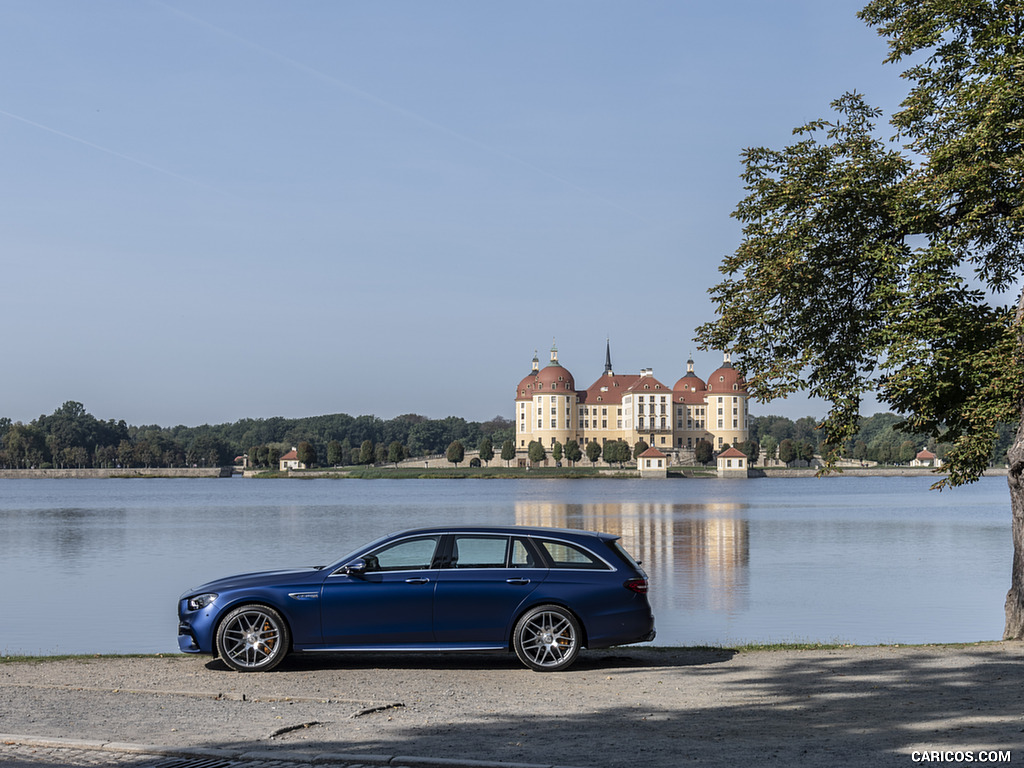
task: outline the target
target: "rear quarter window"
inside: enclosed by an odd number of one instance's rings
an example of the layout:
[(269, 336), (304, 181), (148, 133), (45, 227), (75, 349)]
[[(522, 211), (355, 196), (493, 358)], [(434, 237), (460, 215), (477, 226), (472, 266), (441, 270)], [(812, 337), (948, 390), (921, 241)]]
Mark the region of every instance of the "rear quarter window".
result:
[(582, 548), (563, 541), (541, 540), (540, 544), (551, 560), (551, 568), (569, 569), (610, 570), (609, 566), (595, 555)]

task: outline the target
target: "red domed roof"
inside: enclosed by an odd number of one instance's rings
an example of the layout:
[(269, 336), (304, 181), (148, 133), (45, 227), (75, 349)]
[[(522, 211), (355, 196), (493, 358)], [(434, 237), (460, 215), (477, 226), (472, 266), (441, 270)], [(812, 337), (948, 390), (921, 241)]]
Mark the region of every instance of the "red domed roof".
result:
[(532, 372), (522, 379), (518, 385), (516, 391), (516, 400), (531, 400), (534, 391), (536, 387), (537, 372)]
[(673, 387), (674, 393), (693, 392), (704, 392), (707, 388), (704, 381), (697, 376), (693, 372), (689, 372), (678, 380)]
[(733, 392), (745, 392), (745, 382), (726, 356), (726, 360), (720, 368), (710, 375), (707, 384), (707, 391), (720, 393)]
[(575, 391), (575, 382), (571, 373), (558, 362), (557, 346), (552, 346), (550, 363), (538, 373), (535, 382), (535, 391)]
[(555, 391), (575, 391), (575, 385), (573, 376), (568, 370), (556, 362), (551, 364), (540, 370), (536, 378), (538, 389), (546, 392)]
[(695, 405), (704, 404), (704, 394), (707, 390), (706, 383), (693, 372), (693, 358), (687, 360), (687, 373), (674, 384), (673, 388), (674, 402)]

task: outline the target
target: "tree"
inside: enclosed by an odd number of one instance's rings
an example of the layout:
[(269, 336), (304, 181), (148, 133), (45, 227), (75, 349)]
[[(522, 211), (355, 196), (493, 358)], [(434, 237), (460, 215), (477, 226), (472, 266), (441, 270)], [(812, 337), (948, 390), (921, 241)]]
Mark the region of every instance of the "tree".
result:
[(632, 450), (627, 442), (621, 439), (605, 443), (603, 451), (603, 458), (608, 463), (619, 463), (621, 468), (625, 462), (630, 460)]
[(479, 456), (480, 460), (489, 466), (489, 461), (493, 459), (494, 453), (493, 444), (491, 438), (484, 436), (481, 440), (478, 446)]
[(297, 447), (297, 455), (298, 461), (302, 463), (306, 468), (312, 468), (317, 462), (317, 453), (315, 448), (309, 441), (300, 441)]
[(571, 440), (566, 442), (565, 451), (565, 458), (573, 465), (582, 458), (582, 451), (577, 440)]
[(458, 440), (453, 440), (448, 446), (446, 452), (446, 459), (457, 466), (464, 459), (465, 451), (463, 444)]
[(330, 440), (327, 445), (327, 464), (330, 466), (338, 466), (344, 463), (344, 454), (342, 444), (337, 440)]
[(393, 463), (397, 466), (400, 462), (407, 458), (408, 453), (404, 445), (398, 441), (392, 441), (388, 447), (388, 453), (387, 458), (389, 462)]
[(1019, 72), (1024, 43), (1024, 8), (1017, 2), (981, 0), (872, 0), (859, 15), (889, 41), (889, 63), (914, 60), (903, 74), (911, 89), (891, 121), (905, 147), (899, 150), (875, 136), (874, 124), (881, 114), (853, 93), (834, 101), (836, 119), (811, 122), (796, 131), (803, 139), (781, 151), (759, 148), (744, 151), (746, 195), (733, 214), (743, 224), (743, 241), (721, 267), (726, 279), (711, 291), (720, 318), (697, 329), (701, 347), (731, 350), (754, 398), (763, 402), (803, 389), (831, 404), (819, 428), (829, 445), (842, 446), (855, 432), (863, 393), (872, 389), (902, 417), (901, 428), (952, 444), (946, 456), (947, 476), (934, 487), (974, 482), (987, 466), (1000, 423), (1015, 423), (1018, 429), (1008, 455), (1014, 558), (1006, 608), (1005, 639), (1024, 638), (1024, 304), (1017, 284), (1024, 269), (1024, 177), (1022, 173), (1024, 81)]
[(586, 444), (585, 451), (587, 457), (592, 464), (596, 463), (597, 459), (602, 455), (602, 446), (595, 441), (591, 441)]
[(794, 460), (798, 458), (798, 450), (793, 440), (787, 438), (780, 443), (778, 451), (779, 460), (789, 467)]
[(758, 442), (749, 439), (738, 446), (738, 450), (745, 454), (748, 460), (748, 466), (755, 466), (760, 457), (761, 447)]
[(368, 439), (363, 441), (360, 446), (357, 463), (361, 465), (367, 465), (373, 463), (375, 456), (374, 443)]
[(864, 461), (867, 457), (867, 443), (862, 439), (855, 440), (855, 442), (852, 454), (853, 458), (859, 461)]
[(642, 453), (649, 449), (649, 444), (640, 438), (634, 446), (632, 450), (632, 457), (635, 459), (639, 457)]
[(795, 445), (797, 456), (800, 460), (805, 461), (809, 467), (810, 466), (815, 457), (815, 447), (812, 441), (798, 441)]
[(515, 446), (512, 439), (506, 439), (502, 445), (501, 458), (502, 460), (506, 461), (506, 466), (508, 466), (508, 462), (516, 458), (516, 453)]
[(552, 447), (552, 459), (557, 463), (561, 462), (563, 454), (563, 447), (561, 443), (556, 440)]
[(709, 442), (702, 439), (698, 439), (695, 445), (694, 454), (695, 461), (706, 467), (713, 457), (714, 453), (713, 445)]
[(546, 460), (546, 451), (542, 443), (538, 441), (531, 441), (528, 447), (528, 458), (532, 464), (538, 464)]

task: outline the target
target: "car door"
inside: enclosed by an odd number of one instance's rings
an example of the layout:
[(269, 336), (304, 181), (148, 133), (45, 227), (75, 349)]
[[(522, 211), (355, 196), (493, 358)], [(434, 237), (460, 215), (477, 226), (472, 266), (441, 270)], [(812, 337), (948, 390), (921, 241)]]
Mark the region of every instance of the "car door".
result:
[(519, 608), (546, 577), (548, 570), (539, 566), (537, 555), (528, 539), (508, 535), (467, 533), (451, 535), (450, 547), (442, 569), (438, 572), (434, 613), (434, 635), (437, 642), (452, 647), (507, 647), (512, 619), (519, 613)]
[(433, 605), (438, 569), (434, 566), (441, 534), (409, 537), (386, 543), (362, 556), (367, 568), (360, 573), (345, 573), (343, 569), (331, 574), (324, 582), (321, 605), (324, 646), (328, 648), (350, 648), (363, 647), (390, 648), (428, 646), (433, 642)]

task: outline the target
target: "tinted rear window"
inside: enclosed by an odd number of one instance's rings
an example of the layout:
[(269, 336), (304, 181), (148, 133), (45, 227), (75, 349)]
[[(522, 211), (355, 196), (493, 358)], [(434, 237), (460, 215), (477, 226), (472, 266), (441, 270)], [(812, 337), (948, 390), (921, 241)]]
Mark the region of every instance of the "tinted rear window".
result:
[(552, 567), (556, 568), (577, 569), (595, 569), (608, 570), (609, 566), (593, 554), (581, 548), (567, 542), (547, 540), (541, 540), (540, 543), (552, 561)]

